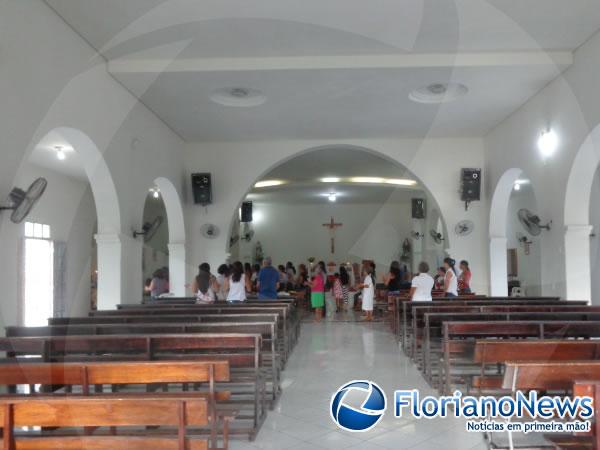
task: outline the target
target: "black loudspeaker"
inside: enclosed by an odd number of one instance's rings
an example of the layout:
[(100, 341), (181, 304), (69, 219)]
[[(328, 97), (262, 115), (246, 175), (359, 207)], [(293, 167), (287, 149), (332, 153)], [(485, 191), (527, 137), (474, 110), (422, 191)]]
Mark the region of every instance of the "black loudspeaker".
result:
[(195, 204), (200, 204), (204, 206), (212, 203), (212, 194), (211, 173), (196, 173), (192, 175), (192, 186), (194, 201)]
[(461, 197), (462, 201), (468, 202), (475, 201), (479, 201), (481, 193), (481, 169), (477, 169), (463, 168), (461, 171)]
[(415, 219), (424, 219), (425, 217), (425, 212), (426, 208), (425, 199), (412, 198), (412, 218)]
[(244, 223), (248, 222), (252, 222), (253, 218), (253, 205), (251, 201), (246, 201), (242, 203), (241, 210), (241, 222)]

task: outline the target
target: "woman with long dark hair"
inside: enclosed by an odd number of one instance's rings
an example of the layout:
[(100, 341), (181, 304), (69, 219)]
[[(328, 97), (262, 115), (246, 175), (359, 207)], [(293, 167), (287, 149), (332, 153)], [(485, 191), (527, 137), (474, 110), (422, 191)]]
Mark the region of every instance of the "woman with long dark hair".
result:
[(228, 290), (227, 302), (242, 302), (246, 300), (246, 292), (250, 290), (251, 286), (249, 280), (244, 271), (244, 267), (240, 261), (235, 261), (232, 266), (232, 273), (226, 281), (226, 286)]
[(456, 272), (455, 266), (456, 262), (453, 258), (448, 257), (444, 259), (443, 263), (446, 270), (446, 273), (444, 281), (444, 290), (446, 297), (458, 297), (458, 278)]
[(199, 266), (199, 272), (192, 282), (192, 291), (196, 297), (196, 303), (214, 303), (215, 299), (215, 295), (213, 289), (215, 282), (210, 272), (210, 267), (208, 263), (204, 263)]
[(460, 263), (461, 272), (458, 278), (458, 287), (460, 292), (467, 294), (472, 293), (471, 289), (470, 284), (472, 276), (468, 261), (462, 260)]

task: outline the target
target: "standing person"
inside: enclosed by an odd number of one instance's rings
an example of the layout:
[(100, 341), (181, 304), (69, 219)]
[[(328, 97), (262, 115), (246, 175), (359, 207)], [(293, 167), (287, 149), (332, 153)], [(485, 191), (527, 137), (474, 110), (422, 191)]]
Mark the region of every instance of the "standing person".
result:
[(285, 268), (282, 264), (278, 266), (279, 278), (279, 286), (278, 290), (282, 291), (287, 289), (288, 281), (288, 276)]
[(413, 278), (410, 291), (410, 297), (412, 301), (432, 301), (432, 290), (434, 286), (434, 280), (429, 274), (429, 265), (425, 262), (421, 262), (418, 267), (419, 274)]
[(458, 278), (458, 288), (461, 293), (470, 294), (472, 291), (470, 285), (472, 274), (469, 265), (468, 261), (462, 260), (459, 265), (461, 272)]
[(228, 293), (227, 298), (227, 302), (242, 302), (246, 300), (246, 293), (251, 287), (250, 281), (246, 275), (242, 263), (239, 261), (233, 262), (231, 275), (226, 280), (226, 285)]
[(250, 278), (252, 286), (252, 290), (253, 292), (257, 292), (258, 275), (260, 271), (261, 268), (259, 264), (255, 264), (251, 267), (251, 271)]
[(315, 321), (319, 323), (322, 317), (323, 309), (325, 301), (325, 284), (321, 266), (317, 265), (315, 269), (315, 273), (312, 280), (311, 289), (311, 304), (315, 311)]
[(362, 309), (366, 315), (365, 320), (369, 321), (373, 321), (373, 309), (374, 303), (375, 285), (373, 277), (373, 273), (374, 269), (371, 264), (366, 264), (364, 269), (365, 273), (365, 277), (363, 283), (357, 286), (358, 289), (362, 289)]
[(402, 280), (402, 273), (400, 267), (400, 263), (397, 261), (393, 261), (388, 272), (383, 279), (384, 283), (387, 287), (388, 295), (398, 295), (400, 292)]
[(288, 281), (287, 290), (293, 290), (295, 286), (296, 274), (296, 269), (293, 264), (292, 262), (288, 261), (286, 265), (286, 272)]
[(295, 276), (295, 289), (298, 290), (303, 289), (305, 288), (309, 278), (308, 274), (308, 270), (305, 264), (300, 264), (298, 268), (298, 274), (296, 278)]
[(227, 299), (227, 290), (226, 281), (230, 274), (229, 266), (226, 264), (221, 264), (218, 269), (216, 279), (217, 290), (216, 292), (217, 300), (223, 301)]
[(444, 281), (444, 290), (446, 297), (458, 297), (458, 279), (455, 268), (455, 260), (449, 257), (444, 259), (444, 266), (446, 270)]
[(335, 276), (332, 291), (336, 304), (336, 313), (342, 310), (344, 304), (343, 291), (340, 274), (335, 272), (334, 278)]
[(160, 297), (160, 296), (169, 292), (168, 287), (168, 282), (166, 278), (166, 275), (163, 269), (157, 269), (153, 274), (149, 287), (150, 295), (152, 299), (156, 299)]
[(257, 280), (258, 299), (277, 299), (277, 292), (279, 288), (279, 271), (272, 266), (272, 261), (270, 257), (266, 257), (263, 261), (263, 266), (258, 275)]
[(344, 265), (341, 265), (339, 271), (340, 276), (339, 278), (342, 289), (342, 307), (350, 310), (349, 305), (349, 290), (351, 285), (350, 281), (350, 277)]
[(199, 266), (199, 273), (193, 280), (191, 289), (196, 297), (196, 302), (201, 304), (214, 303), (215, 299), (215, 295), (213, 289), (214, 281), (212, 276), (210, 273), (210, 266), (206, 263), (204, 263)]

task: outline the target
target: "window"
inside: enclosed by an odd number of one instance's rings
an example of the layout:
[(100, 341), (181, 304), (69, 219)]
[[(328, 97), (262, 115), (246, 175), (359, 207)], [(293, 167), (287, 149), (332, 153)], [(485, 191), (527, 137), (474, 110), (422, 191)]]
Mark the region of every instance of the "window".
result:
[(45, 224), (36, 223), (30, 222), (25, 222), (25, 237), (27, 238), (46, 239), (50, 239), (50, 226)]
[(54, 308), (54, 244), (50, 239), (50, 225), (26, 222), (25, 227), (24, 256), (24, 279), (23, 302), (23, 323), (27, 326), (36, 326), (47, 325), (47, 319), (53, 316)]

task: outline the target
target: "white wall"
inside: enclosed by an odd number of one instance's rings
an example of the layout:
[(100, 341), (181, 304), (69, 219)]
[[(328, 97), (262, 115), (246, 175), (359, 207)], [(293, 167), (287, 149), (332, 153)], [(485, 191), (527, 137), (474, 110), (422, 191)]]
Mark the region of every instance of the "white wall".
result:
[[(600, 35), (596, 34), (576, 52), (573, 66), (534, 97), (487, 135), (485, 139), (488, 194), (491, 198), (493, 190), (503, 173), (511, 168), (521, 168), (531, 180), (536, 194), (539, 215), (554, 221), (552, 232), (542, 234), (542, 292), (546, 295), (566, 296), (565, 278), (564, 211), (565, 192), (570, 169), (574, 158), (585, 139), (600, 120), (600, 102), (598, 96), (600, 89), (600, 79), (597, 74), (600, 69)], [(559, 149), (551, 159), (544, 161), (539, 154), (536, 144), (540, 132), (550, 126), (556, 131), (560, 139)], [(599, 273), (594, 273), (591, 278), (598, 278)], [(588, 208), (589, 204), (581, 207)]]
[[(0, 55), (0, 128), (2, 160), (0, 167), (0, 199), (4, 199), (19, 177), (20, 170), (24, 170), (28, 156), (39, 141), (53, 129), (66, 126), (80, 130), (91, 139), (105, 159), (118, 195), (118, 204), (111, 206), (121, 214), (115, 229), (99, 230), (100, 233), (112, 233), (123, 245), (123, 253), (120, 261), (122, 285), (115, 292), (114, 305), (125, 299), (139, 299), (141, 295), (141, 245), (131, 238), (131, 229), (141, 226), (145, 196), (154, 179), (160, 176), (170, 179), (178, 189), (182, 189), (181, 139), (107, 73), (105, 61), (41, 0), (2, 0), (0, 4), (0, 39), (2, 43)], [(4, 214), (0, 216), (0, 239), (9, 239), (14, 231), (4, 229), (12, 227)], [(3, 314), (4, 323), (15, 323), (16, 317), (9, 307)], [(0, 271), (0, 285), (5, 286), (15, 282)], [(6, 297), (6, 301), (13, 303), (15, 297)], [(1, 245), (14, 245), (10, 242)]]
[[(47, 224), (51, 226), (51, 238), (56, 241), (66, 242), (66, 302), (64, 315), (77, 315), (86, 314), (90, 305), (90, 289), (92, 246), (92, 239), (96, 221), (95, 205), (87, 182), (68, 177), (33, 165), (26, 165), (19, 174), (17, 184), (26, 186), (35, 178), (43, 176), (48, 180), (47, 190), (26, 220), (33, 222)], [(24, 234), (24, 223), (3, 227), (0, 231), (0, 254), (2, 255), (3, 301), (0, 305), (3, 324), (16, 323), (19, 297), (18, 289), (20, 248)]]
[[(468, 259), (473, 267), (473, 287), (477, 292), (488, 293), (487, 230), (487, 201), (474, 202), (466, 212), (459, 196), (460, 168), (465, 167), (483, 167), (483, 142), (478, 139), (429, 139), (421, 140), (407, 139), (402, 140), (294, 141), (196, 143), (186, 145), (185, 162), (188, 178), (192, 172), (211, 172), (213, 176), (213, 204), (206, 208), (187, 202), (186, 207), (189, 262), (194, 266), (205, 260), (216, 266), (225, 259), (228, 246), (227, 240), (233, 217), (237, 212), (241, 202), (255, 181), (279, 164), (307, 150), (330, 145), (346, 145), (369, 149), (379, 155), (407, 168), (421, 181), (437, 201), (449, 230), (453, 230), (456, 223), (464, 219), (472, 219), (477, 225), (475, 231), (466, 237), (449, 236), (450, 254), (457, 259)], [(200, 237), (200, 227), (205, 223), (212, 223), (220, 227), (221, 233), (217, 239), (209, 240)], [(193, 270), (187, 274), (191, 279)]]
[(594, 235), (590, 240), (590, 259), (592, 276), (591, 281), (591, 288), (593, 303), (597, 305), (600, 304), (600, 172), (597, 172), (593, 183), (590, 207), (590, 220), (594, 227)]
[[(525, 290), (525, 294), (529, 296), (537, 296), (541, 295), (541, 236), (535, 237), (528, 234), (523, 227), (518, 219), (517, 213), (521, 208), (525, 208), (535, 213), (537, 208), (534, 194), (530, 186), (524, 185), (520, 191), (513, 191), (509, 203), (507, 222), (507, 249), (517, 249), (518, 271), (518, 275), (517, 279), (521, 282), (521, 287)], [(525, 246), (517, 241), (517, 232), (526, 235), (531, 243), (529, 247), (529, 254), (525, 254)]]

